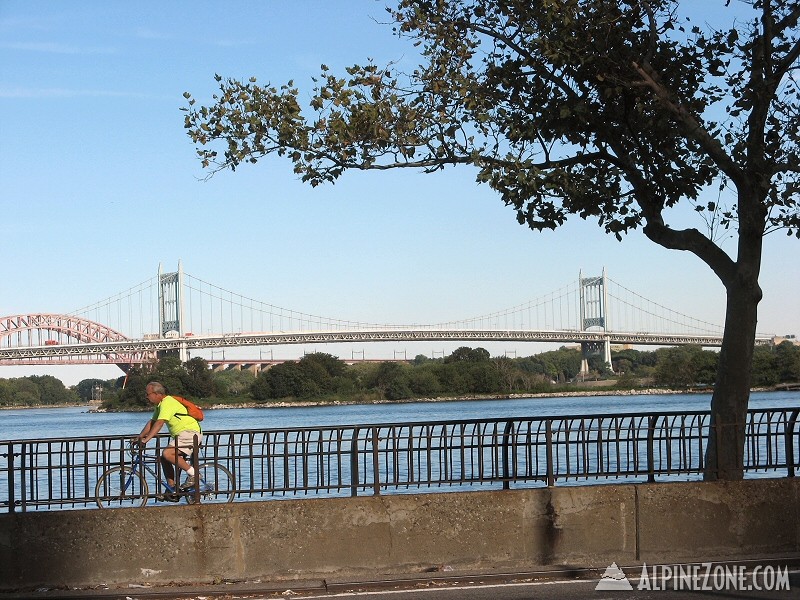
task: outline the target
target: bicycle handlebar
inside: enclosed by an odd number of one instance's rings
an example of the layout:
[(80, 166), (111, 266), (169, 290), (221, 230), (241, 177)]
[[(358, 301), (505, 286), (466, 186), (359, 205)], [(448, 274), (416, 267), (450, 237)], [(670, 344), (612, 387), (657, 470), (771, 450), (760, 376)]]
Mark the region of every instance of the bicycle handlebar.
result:
[(138, 439), (133, 439), (129, 441), (128, 447), (128, 451), (131, 456), (143, 455), (146, 448), (146, 445), (138, 441)]

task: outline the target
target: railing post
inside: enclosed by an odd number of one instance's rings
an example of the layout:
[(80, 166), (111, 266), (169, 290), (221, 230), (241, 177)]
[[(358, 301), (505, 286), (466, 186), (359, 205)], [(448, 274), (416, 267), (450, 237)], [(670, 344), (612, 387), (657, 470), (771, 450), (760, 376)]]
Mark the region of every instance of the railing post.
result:
[(356, 497), (358, 493), (358, 481), (359, 477), (358, 458), (358, 444), (359, 428), (355, 427), (353, 431), (351, 443), (350, 459), (351, 475), (351, 497)]
[(178, 438), (177, 434), (174, 438), (174, 451), (174, 461), (172, 466), (174, 478), (174, 492), (172, 493), (179, 494), (181, 491), (181, 486), (180, 479), (183, 474), (182, 470), (178, 464), (179, 453)]
[[(194, 501), (197, 505), (201, 502), (200, 485), (199, 458), (199, 438), (197, 434), (194, 434), (193, 439), (192, 465), (195, 474), (194, 478), (195, 482), (193, 496), (194, 494)], [(216, 490), (217, 482), (213, 482)], [(216, 469), (214, 472), (216, 477)]]
[(503, 433), (502, 446), (502, 488), (506, 490), (510, 489), (510, 476), (511, 471), (509, 463), (510, 453), (510, 442), (512, 426), (513, 425), (512, 421), (507, 421), (505, 425)]
[(379, 447), (378, 427), (372, 427), (372, 445), (373, 467), (373, 491), (374, 495), (380, 495), (380, 480)]
[(555, 484), (553, 457), (553, 444), (552, 421), (551, 419), (547, 419), (546, 424), (546, 466), (547, 486), (552, 488)]
[(653, 415), (648, 416), (647, 441), (646, 445), (647, 455), (647, 481), (651, 483), (655, 482), (655, 474), (654, 443), (656, 423), (656, 416)]
[(796, 466), (794, 460), (794, 430), (799, 416), (800, 410), (793, 410), (787, 423), (785, 433), (785, 449), (787, 468), (787, 477), (796, 477)]
[[(20, 468), (20, 501), (21, 512), (27, 512), (27, 502), (26, 500), (28, 491), (27, 488), (27, 484), (28, 478), (26, 477), (27, 455), (27, 451), (28, 443), (23, 442), (20, 446), (20, 461), (21, 459)], [(15, 511), (16, 509), (16, 500), (15, 502)]]
[(747, 432), (750, 421), (748, 421), (749, 411), (745, 411), (744, 421), (740, 424), (737, 418), (735, 432), (737, 439), (741, 438), (740, 444), (737, 441), (737, 465), (740, 465), (744, 474), (745, 469), (745, 454), (747, 443)]
[(10, 442), (4, 445), (7, 447), (3, 456), (7, 458), (8, 499), (8, 513), (15, 512), (15, 492), (14, 469), (14, 461), (13, 446)]

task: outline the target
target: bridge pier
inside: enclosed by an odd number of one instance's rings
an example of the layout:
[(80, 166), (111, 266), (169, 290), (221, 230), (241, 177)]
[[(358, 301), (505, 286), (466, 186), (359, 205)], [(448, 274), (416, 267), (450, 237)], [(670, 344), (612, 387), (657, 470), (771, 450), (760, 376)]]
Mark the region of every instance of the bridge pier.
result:
[(604, 359), (604, 363), (610, 368), (612, 367), (611, 350), (610, 340), (607, 338), (602, 342), (587, 342), (581, 343), (581, 350), (582, 356), (580, 372), (581, 375), (586, 375), (590, 372), (588, 361), (589, 356), (602, 353)]
[(248, 371), (257, 376), (263, 371), (280, 362), (271, 360), (267, 361), (237, 360), (221, 361), (212, 359), (208, 362), (210, 369), (214, 372), (221, 372), (230, 370), (241, 371)]

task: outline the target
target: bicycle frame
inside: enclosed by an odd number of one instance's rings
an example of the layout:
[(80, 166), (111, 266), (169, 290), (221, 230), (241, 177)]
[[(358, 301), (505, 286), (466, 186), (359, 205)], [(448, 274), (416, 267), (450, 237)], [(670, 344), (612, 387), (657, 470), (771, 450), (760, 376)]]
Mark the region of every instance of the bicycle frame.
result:
[[(131, 451), (132, 459), (130, 464), (131, 470), (123, 488), (127, 490), (130, 486), (137, 472), (142, 469), (151, 475), (156, 483), (156, 493), (149, 495), (157, 501), (162, 501), (165, 494), (181, 494), (177, 480), (172, 486), (165, 478), (160, 477), (155, 467), (151, 466), (160, 458), (155, 454), (147, 454), (141, 451)], [(165, 493), (158, 493), (159, 489), (159, 484), (164, 487)], [(187, 490), (182, 493), (186, 496)]]
[[(155, 468), (150, 465), (160, 459), (156, 454), (147, 454), (143, 452), (134, 452), (131, 466), (134, 473), (141, 467), (153, 477), (156, 482), (158, 490), (158, 484), (160, 483), (168, 493), (177, 493), (179, 488), (176, 477), (175, 485), (170, 485), (166, 479), (159, 476)], [(157, 494), (152, 497), (159, 499)]]

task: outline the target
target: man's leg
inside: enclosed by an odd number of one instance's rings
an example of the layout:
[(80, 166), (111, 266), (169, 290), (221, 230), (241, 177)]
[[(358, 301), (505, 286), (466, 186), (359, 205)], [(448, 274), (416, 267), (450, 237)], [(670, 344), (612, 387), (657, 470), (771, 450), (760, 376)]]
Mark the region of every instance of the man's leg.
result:
[(193, 455), (196, 437), (198, 446), (202, 443), (202, 436), (201, 432), (185, 431), (180, 433), (176, 439), (172, 439), (169, 446), (164, 450), (162, 457), (162, 462), (169, 484), (175, 486), (181, 484), (175, 476), (174, 464), (189, 475), (186, 485), (188, 487), (194, 486), (194, 469), (187, 459)]
[(174, 464), (177, 464), (180, 469), (187, 471), (190, 467), (190, 466), (183, 456), (182, 453), (178, 452), (174, 446), (168, 446), (162, 453), (161, 461), (163, 470), (168, 483), (175, 488), (176, 484)]

